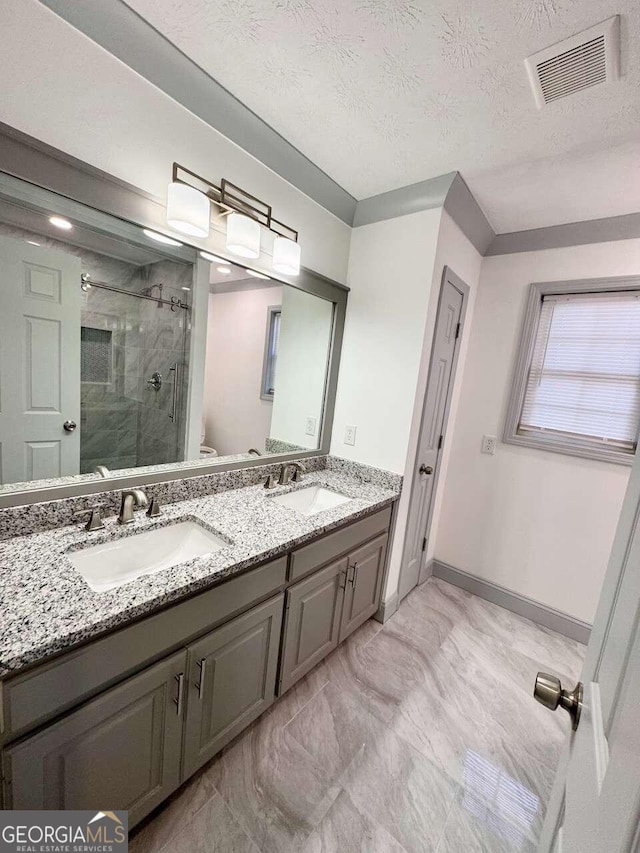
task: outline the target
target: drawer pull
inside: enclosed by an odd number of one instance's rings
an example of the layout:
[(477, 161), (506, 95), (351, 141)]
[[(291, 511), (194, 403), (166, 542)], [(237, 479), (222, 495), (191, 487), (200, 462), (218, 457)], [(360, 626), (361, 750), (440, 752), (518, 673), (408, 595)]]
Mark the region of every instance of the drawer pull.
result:
[(203, 695), (203, 691), (205, 674), (206, 658), (202, 658), (201, 660), (196, 663), (200, 671), (199, 676), (199, 680), (195, 685), (197, 689), (199, 699), (202, 699)]
[(177, 710), (176, 712), (178, 716), (182, 716), (183, 703), (184, 681), (184, 673), (181, 672), (175, 676), (175, 680), (177, 681), (178, 685), (178, 690), (177, 697), (173, 699), (174, 703), (176, 704)]

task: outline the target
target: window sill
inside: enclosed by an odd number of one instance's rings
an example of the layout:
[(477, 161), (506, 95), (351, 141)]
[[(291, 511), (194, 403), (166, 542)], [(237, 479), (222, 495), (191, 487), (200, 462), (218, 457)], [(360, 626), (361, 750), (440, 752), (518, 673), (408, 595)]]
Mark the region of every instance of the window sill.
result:
[(635, 455), (615, 450), (590, 446), (577, 440), (565, 439), (553, 436), (546, 437), (511, 433), (503, 435), (503, 442), (509, 444), (592, 460), (611, 463), (630, 467), (633, 463)]

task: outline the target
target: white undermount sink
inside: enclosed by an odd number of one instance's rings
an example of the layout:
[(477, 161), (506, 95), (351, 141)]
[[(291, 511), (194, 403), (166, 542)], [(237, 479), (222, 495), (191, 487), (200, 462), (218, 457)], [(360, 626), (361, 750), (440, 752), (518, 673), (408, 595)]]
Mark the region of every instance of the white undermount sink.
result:
[(271, 498), (274, 502), (293, 510), (305, 516), (309, 516), (325, 510), (333, 508), (350, 501), (351, 498), (317, 485), (313, 485)]
[(144, 575), (148, 575), (186, 562), (196, 557), (210, 554), (228, 546), (228, 542), (191, 520), (187, 520), (67, 553), (68, 558), (93, 591), (100, 592), (114, 589)]

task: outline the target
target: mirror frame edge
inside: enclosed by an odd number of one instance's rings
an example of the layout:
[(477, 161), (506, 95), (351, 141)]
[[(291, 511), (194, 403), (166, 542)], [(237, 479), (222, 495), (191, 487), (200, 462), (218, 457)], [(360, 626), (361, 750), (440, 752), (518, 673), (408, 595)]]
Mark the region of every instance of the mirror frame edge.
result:
[[(166, 230), (164, 203), (150, 194), (0, 121), (0, 171), (81, 204), (143, 228)], [(131, 487), (190, 478), (301, 459), (329, 455), (349, 287), (304, 267), (297, 279), (280, 275), (277, 280), (334, 303), (334, 313), (324, 395), (319, 449), (265, 456), (238, 462), (199, 464), (195, 459), (192, 467), (171, 468), (171, 462), (164, 471), (128, 474), (101, 479), (19, 490), (0, 495), (0, 510)]]

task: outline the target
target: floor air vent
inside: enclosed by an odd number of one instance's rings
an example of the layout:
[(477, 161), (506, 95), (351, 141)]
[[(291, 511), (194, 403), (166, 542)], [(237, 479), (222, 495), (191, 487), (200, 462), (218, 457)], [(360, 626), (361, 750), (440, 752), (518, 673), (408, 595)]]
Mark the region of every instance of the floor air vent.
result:
[(619, 16), (614, 16), (600, 24), (526, 58), (525, 62), (538, 108), (555, 101), (596, 85), (618, 79), (620, 50), (619, 45)]

